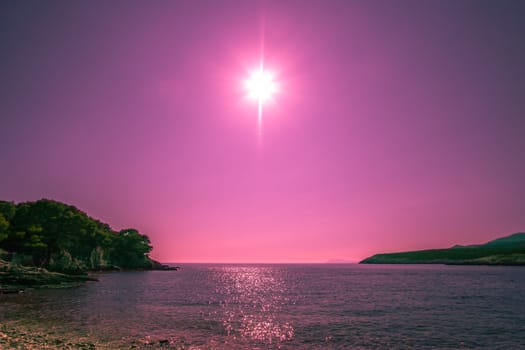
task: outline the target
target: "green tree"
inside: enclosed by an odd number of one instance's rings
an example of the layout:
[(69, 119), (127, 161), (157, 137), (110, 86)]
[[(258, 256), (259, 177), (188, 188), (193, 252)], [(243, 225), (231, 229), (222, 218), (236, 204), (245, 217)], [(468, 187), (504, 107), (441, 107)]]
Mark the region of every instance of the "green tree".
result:
[(10, 224), (4, 216), (4, 215), (0, 213), (0, 242), (1, 242), (7, 238), (9, 233), (8, 229), (9, 229)]
[(114, 241), (111, 253), (111, 261), (118, 266), (125, 268), (144, 268), (151, 267), (151, 262), (148, 256), (148, 254), (152, 249), (150, 240), (147, 235), (140, 234), (136, 229), (126, 229), (120, 231)]
[(75, 207), (56, 201), (43, 199), (33, 202), (27, 202), (16, 204), (10, 202), (0, 201), (0, 247), (8, 251), (31, 257), (35, 265), (42, 266), (58, 271), (77, 271), (83, 268), (97, 269), (109, 265), (117, 265), (124, 268), (151, 268), (152, 263), (147, 254), (152, 250), (150, 239), (134, 229), (128, 229), (117, 232), (113, 231), (108, 224), (98, 221)]
[(16, 212), (16, 205), (12, 202), (0, 201), (0, 242), (4, 241), (9, 237), (10, 229), (10, 222), (14, 216)]
[(13, 202), (1, 201), (0, 202), (0, 214), (2, 214), (7, 221), (11, 221), (11, 220), (14, 216), (16, 212), (16, 206)]

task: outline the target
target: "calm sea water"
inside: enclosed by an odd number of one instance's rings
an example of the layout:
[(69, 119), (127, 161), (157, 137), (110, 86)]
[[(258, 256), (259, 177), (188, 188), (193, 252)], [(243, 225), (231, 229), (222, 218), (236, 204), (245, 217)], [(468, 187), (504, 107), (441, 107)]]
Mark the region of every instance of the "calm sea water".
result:
[(165, 339), (192, 349), (456, 349), (525, 349), (525, 267), (474, 267), (423, 265), (416, 266), (398, 265), (201, 265), (182, 265), (181, 271), (122, 272), (99, 275), (99, 282), (68, 290), (45, 290), (16, 295), (0, 296), (0, 321), (16, 320), (43, 325), (54, 330), (95, 336), (113, 344), (129, 344), (130, 340), (142, 338)]

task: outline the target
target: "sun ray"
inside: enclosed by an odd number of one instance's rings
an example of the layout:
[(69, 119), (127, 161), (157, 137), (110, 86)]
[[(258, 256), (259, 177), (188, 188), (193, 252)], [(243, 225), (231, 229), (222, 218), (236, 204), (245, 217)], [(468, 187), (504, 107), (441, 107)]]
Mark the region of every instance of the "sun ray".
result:
[(273, 99), (273, 95), (277, 92), (277, 83), (275, 82), (273, 73), (264, 69), (264, 61), (261, 59), (258, 70), (252, 71), (245, 83), (245, 87), (249, 98), (257, 101), (257, 122), (259, 139), (262, 135), (263, 107), (264, 103)]

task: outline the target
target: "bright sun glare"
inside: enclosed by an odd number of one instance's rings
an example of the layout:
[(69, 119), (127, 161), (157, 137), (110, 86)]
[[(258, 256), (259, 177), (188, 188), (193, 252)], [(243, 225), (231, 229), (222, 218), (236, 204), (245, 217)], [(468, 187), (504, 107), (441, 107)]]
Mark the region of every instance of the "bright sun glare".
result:
[(268, 100), (272, 98), (272, 96), (277, 90), (277, 86), (274, 80), (273, 74), (262, 69), (260, 69), (251, 73), (245, 84), (249, 97), (257, 100), (261, 103)]
[(278, 92), (278, 86), (274, 79), (274, 75), (270, 72), (264, 70), (262, 59), (261, 61), (259, 69), (251, 73), (245, 82), (245, 86), (248, 98), (252, 99), (257, 101), (258, 110), (257, 117), (258, 115), (257, 122), (258, 126), (259, 144), (261, 143), (262, 135), (263, 103), (272, 99), (274, 93)]

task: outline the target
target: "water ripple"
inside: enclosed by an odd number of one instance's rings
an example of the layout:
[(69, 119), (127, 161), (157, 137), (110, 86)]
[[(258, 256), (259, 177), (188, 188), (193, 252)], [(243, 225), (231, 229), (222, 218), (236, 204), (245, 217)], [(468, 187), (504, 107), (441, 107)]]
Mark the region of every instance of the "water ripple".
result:
[(0, 295), (0, 322), (18, 322), (42, 326), (57, 332), (96, 336), (102, 340), (124, 347), (137, 339), (145, 344), (159, 338), (176, 348), (195, 349), (484, 349), (525, 348), (525, 268), (495, 267), (309, 265), (184, 265), (182, 270), (174, 273), (157, 271), (102, 274), (99, 282), (70, 290), (42, 290), (19, 295)]

